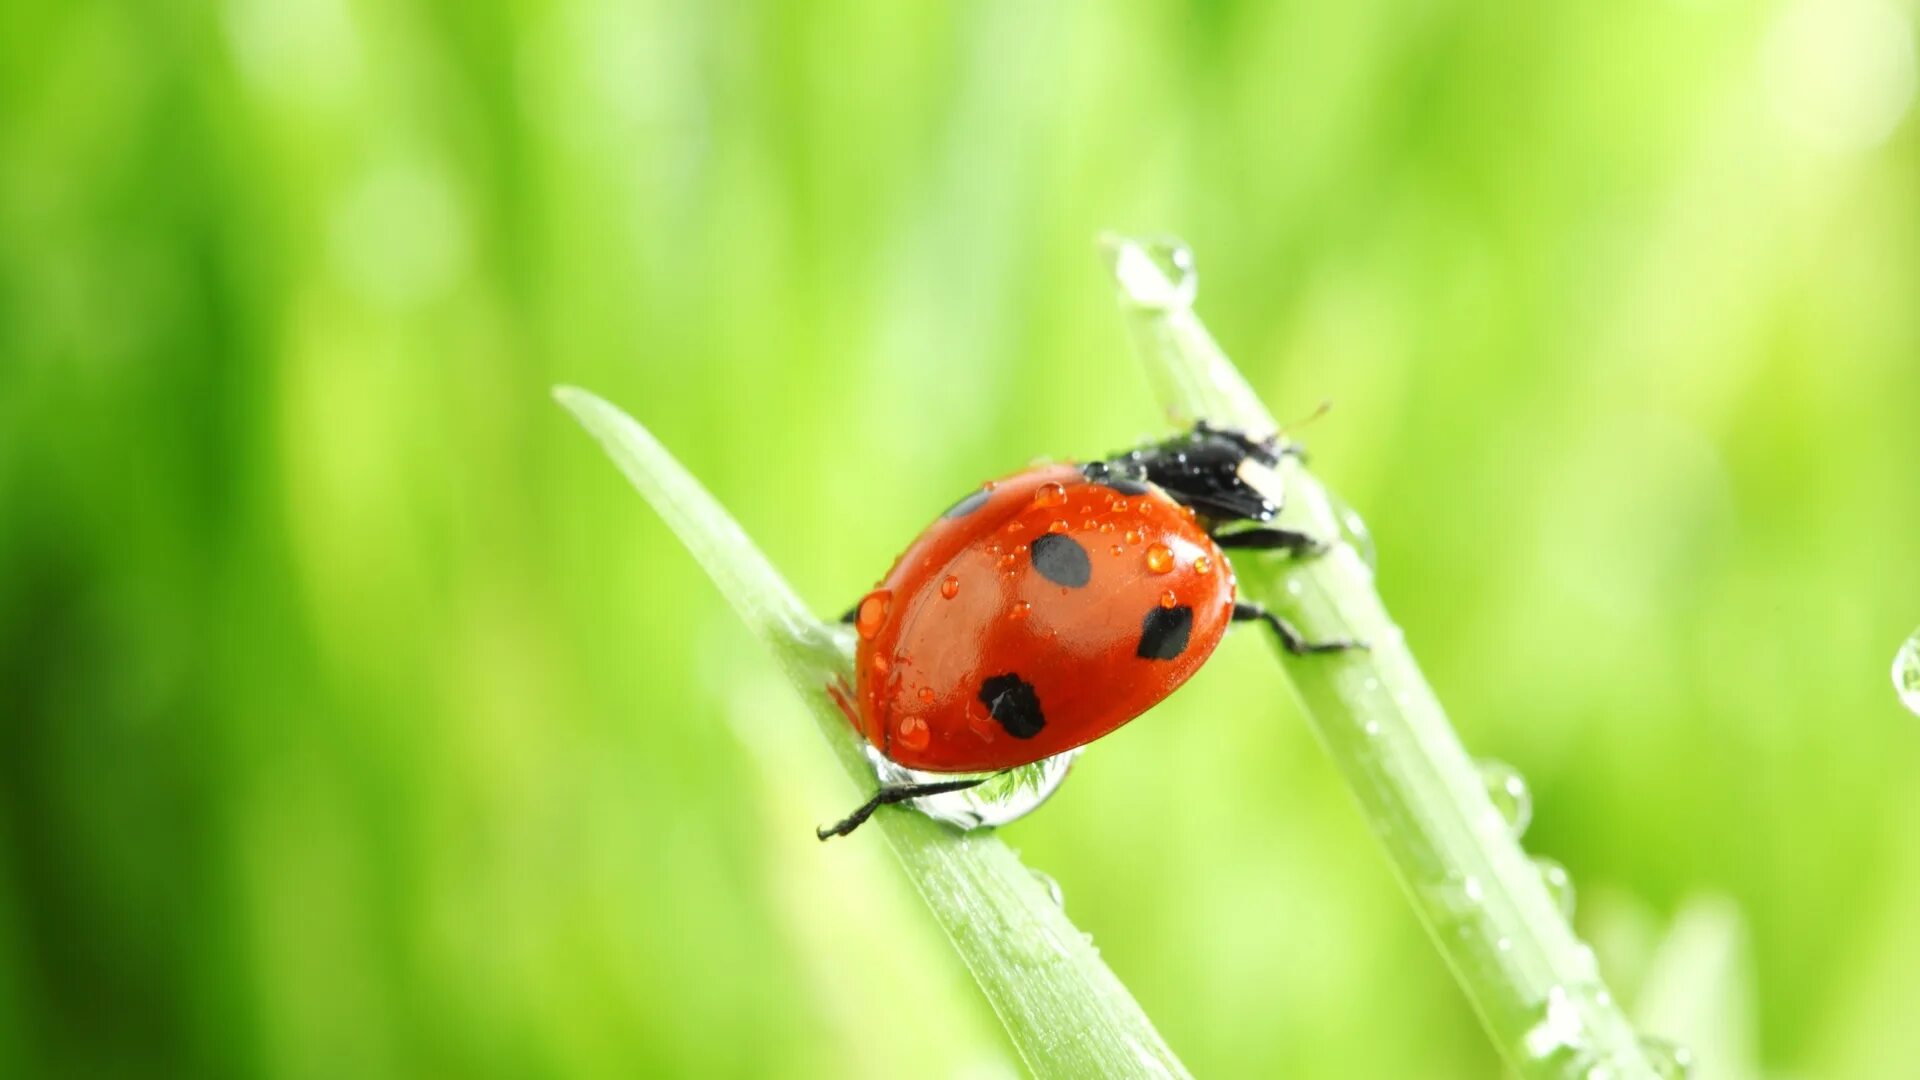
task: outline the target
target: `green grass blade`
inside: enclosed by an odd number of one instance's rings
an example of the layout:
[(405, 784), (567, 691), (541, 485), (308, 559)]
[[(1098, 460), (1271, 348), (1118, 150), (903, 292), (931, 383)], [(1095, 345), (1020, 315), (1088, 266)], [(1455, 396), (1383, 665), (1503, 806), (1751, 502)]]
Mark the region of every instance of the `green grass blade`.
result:
[[(1592, 951), (1576, 938), (1535, 868), (1492, 803), (1474, 761), (1460, 742), (1375, 589), (1372, 570), (1350, 543), (1340, 542), (1323, 557), (1296, 562), (1281, 555), (1234, 553), (1242, 595), (1290, 619), (1312, 638), (1354, 637), (1371, 642), (1371, 651), (1301, 658), (1279, 653), (1317, 733), (1340, 769), (1414, 905), (1502, 1054), (1525, 1077), (1652, 1076), (1636, 1033), (1600, 978)], [(1272, 418), (1191, 309), (1192, 280), (1182, 289), (1164, 269), (1166, 245), (1110, 236), (1103, 242), (1148, 377), (1172, 419), (1183, 423), (1202, 418), (1265, 433), (1276, 430)], [(1281, 523), (1332, 540), (1341, 536), (1334, 503), (1314, 476), (1290, 458), (1281, 470), (1286, 499)]]
[[(1188, 1075), (1133, 998), (1035, 877), (1002, 842), (988, 834), (964, 835), (911, 812), (882, 811), (852, 843), (881, 834), (982, 990), (1030, 1072), (1041, 1077), (1184, 1077)], [(554, 394), (603, 445), (609, 455), (708, 572), (732, 606), (778, 658), (862, 797), (875, 783), (857, 737), (823, 689), (835, 676), (851, 681), (849, 642), (842, 629), (819, 623), (721, 505), (639, 424), (613, 405), (585, 391), (561, 386)]]

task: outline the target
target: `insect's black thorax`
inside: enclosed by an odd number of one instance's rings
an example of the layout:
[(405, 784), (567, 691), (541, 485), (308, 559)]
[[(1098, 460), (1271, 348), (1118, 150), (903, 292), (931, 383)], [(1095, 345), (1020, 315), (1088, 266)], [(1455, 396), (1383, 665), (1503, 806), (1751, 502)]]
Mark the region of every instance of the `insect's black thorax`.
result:
[(1146, 481), (1158, 486), (1179, 502), (1193, 508), (1196, 514), (1216, 523), (1238, 520), (1269, 521), (1280, 510), (1277, 503), (1245, 481), (1241, 469), (1250, 461), (1269, 467), (1276, 465), (1281, 451), (1275, 438), (1254, 439), (1236, 430), (1213, 428), (1203, 422), (1187, 434), (1081, 467), (1088, 480), (1116, 487)]

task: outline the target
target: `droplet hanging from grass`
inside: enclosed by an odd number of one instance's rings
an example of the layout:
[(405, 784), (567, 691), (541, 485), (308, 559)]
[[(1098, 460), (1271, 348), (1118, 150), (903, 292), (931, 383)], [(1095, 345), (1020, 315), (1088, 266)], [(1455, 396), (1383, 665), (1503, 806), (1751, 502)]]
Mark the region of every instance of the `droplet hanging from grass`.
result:
[(1523, 835), (1531, 821), (1532, 809), (1532, 796), (1524, 780), (1513, 767), (1497, 760), (1488, 759), (1481, 762), (1479, 768), (1489, 796), (1504, 821), (1509, 832), (1516, 839)]
[(1549, 894), (1564, 917), (1571, 920), (1576, 909), (1576, 894), (1570, 875), (1564, 865), (1553, 859), (1537, 855), (1533, 861), (1540, 874)]
[(1156, 239), (1122, 245), (1117, 253), (1113, 272), (1127, 300), (1143, 308), (1167, 310), (1191, 308), (1197, 293), (1197, 271), (1191, 250), (1178, 240)]
[[(964, 830), (998, 827), (1017, 820), (1038, 808), (1058, 789), (1081, 750), (1075, 749), (1001, 774), (976, 787), (913, 800), (908, 805), (928, 817)], [(955, 774), (936, 774), (909, 769), (890, 761), (869, 744), (863, 748), (879, 784), (930, 783), (961, 778)]]
[(1902, 645), (1894, 658), (1891, 675), (1894, 686), (1902, 704), (1911, 712), (1920, 715), (1920, 630), (1916, 630)]

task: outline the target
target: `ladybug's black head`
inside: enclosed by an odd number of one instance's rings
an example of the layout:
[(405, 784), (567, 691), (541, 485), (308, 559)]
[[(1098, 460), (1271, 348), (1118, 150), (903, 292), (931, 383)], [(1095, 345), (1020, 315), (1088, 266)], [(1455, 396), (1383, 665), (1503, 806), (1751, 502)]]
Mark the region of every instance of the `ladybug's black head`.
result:
[(1281, 451), (1275, 438), (1255, 439), (1238, 430), (1213, 428), (1203, 421), (1188, 433), (1161, 443), (1082, 466), (1088, 480), (1110, 486), (1148, 481), (1164, 489), (1175, 500), (1194, 509), (1196, 514), (1216, 522), (1240, 520), (1269, 521), (1278, 512), (1278, 505), (1246, 482), (1241, 471), (1250, 461), (1266, 467), (1276, 466)]

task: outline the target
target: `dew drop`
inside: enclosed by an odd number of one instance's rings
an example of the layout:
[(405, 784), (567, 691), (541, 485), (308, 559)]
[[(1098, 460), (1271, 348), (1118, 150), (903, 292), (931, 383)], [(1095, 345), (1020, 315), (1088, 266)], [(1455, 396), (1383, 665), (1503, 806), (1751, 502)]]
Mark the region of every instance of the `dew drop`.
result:
[(1197, 272), (1191, 251), (1185, 244), (1173, 239), (1157, 239), (1144, 241), (1122, 241), (1116, 250), (1113, 271), (1127, 301), (1139, 307), (1158, 310), (1176, 310), (1190, 308), (1197, 294), (1198, 283)]
[(940, 595), (946, 599), (953, 599), (958, 593), (960, 586), (960, 582), (957, 576), (949, 575), (942, 580), (940, 587)]
[(1177, 605), (1177, 596), (1173, 589), (1167, 589), (1162, 592), (1159, 599), (1159, 603), (1162, 608), (1171, 609)]
[(1008, 613), (1008, 618), (1012, 620), (1024, 620), (1031, 612), (1031, 604), (1023, 600), (1012, 605)]
[(875, 672), (883, 675), (889, 670), (891, 665), (887, 655), (876, 651), (870, 658), (870, 666)]
[(1115, 530), (1115, 526), (1110, 522), (1105, 522), (1100, 524), (1099, 528), (1099, 532), (1103, 534), (1112, 534)]
[(1113, 544), (1110, 549), (1112, 555), (1119, 556), (1124, 554), (1125, 550), (1124, 546), (1120, 544)]
[(1082, 531), (1095, 531), (1100, 527), (1100, 523), (1096, 519), (1089, 517), (1082, 522)]
[(1020, 521), (1016, 520), (1008, 524), (1006, 531), (1009, 536), (1017, 536), (1025, 531), (1025, 527)]
[(1156, 543), (1147, 548), (1145, 554), (1146, 565), (1149, 571), (1156, 574), (1163, 574), (1168, 572), (1173, 568), (1174, 560), (1173, 552), (1165, 545)]
[(1124, 499), (1115, 498), (1109, 504), (1109, 508), (1113, 513), (1118, 514), (1127, 512), (1129, 508), (1128, 502)]
[(1346, 503), (1330, 493), (1329, 500), (1343, 541), (1353, 547), (1370, 570), (1377, 569), (1377, 552), (1375, 542), (1365, 521)]
[(1203, 575), (1211, 572), (1212, 568), (1212, 563), (1211, 558), (1205, 555), (1201, 555), (1196, 557), (1193, 563), (1193, 568), (1195, 572)]
[(1058, 534), (1068, 532), (1070, 527), (1068, 522), (1063, 519), (1056, 519), (1048, 526), (1048, 532)]
[(1060, 483), (1054, 482), (1047, 482), (1036, 489), (1032, 500), (1034, 505), (1040, 507), (1053, 507), (1063, 505), (1067, 498), (1064, 487)]
[(1532, 813), (1532, 796), (1523, 779), (1513, 767), (1502, 762), (1490, 759), (1480, 762), (1480, 773), (1488, 794), (1511, 834), (1516, 839), (1523, 835), (1530, 822)]
[(1575, 890), (1567, 869), (1556, 860), (1542, 856), (1535, 856), (1532, 861), (1540, 875), (1549, 895), (1564, 918), (1571, 920), (1575, 914), (1576, 900)]
[(917, 751), (925, 749), (930, 743), (931, 730), (924, 720), (915, 715), (901, 718), (896, 729), (896, 741), (908, 749)]
[(1920, 715), (1920, 630), (1916, 630), (1914, 634), (1905, 641), (1895, 656), (1892, 669), (1892, 681), (1902, 703), (1911, 712)]
[(1654, 1075), (1662, 1080), (1684, 1080), (1693, 1074), (1694, 1058), (1690, 1048), (1676, 1041), (1656, 1036), (1643, 1036), (1640, 1040), (1640, 1048), (1654, 1071)]
[(1578, 1010), (1564, 986), (1555, 985), (1550, 989), (1540, 1019), (1523, 1035), (1523, 1045), (1528, 1057), (1538, 1060), (1550, 1058), (1565, 1050), (1578, 1052), (1583, 1049), (1586, 1035)]
[(1049, 898), (1055, 906), (1064, 908), (1064, 895), (1061, 886), (1052, 876), (1038, 869), (1029, 869), (1033, 876), (1046, 892)]
[[(902, 804), (930, 818), (966, 830), (1000, 826), (1026, 815), (1043, 803), (1063, 781), (1080, 750), (1073, 750), (1014, 769), (976, 787), (916, 799)], [(935, 774), (908, 769), (886, 758), (877, 747), (870, 744), (864, 747), (865, 756), (879, 784), (929, 783), (955, 779), (953, 774)], [(974, 702), (966, 717), (975, 734), (987, 743), (1004, 734), (997, 723), (989, 719), (984, 709)]]
[(917, 696), (922, 703), (932, 703), (936, 696), (934, 691), (930, 688), (926, 687), (922, 687), (917, 691)]
[(881, 589), (871, 592), (861, 600), (856, 613), (856, 631), (861, 638), (869, 640), (876, 636), (884, 625), (890, 608), (891, 596), (890, 590)]
[(1131, 545), (1140, 543), (1144, 537), (1139, 530), (1128, 530), (1125, 535), (1125, 542)]

